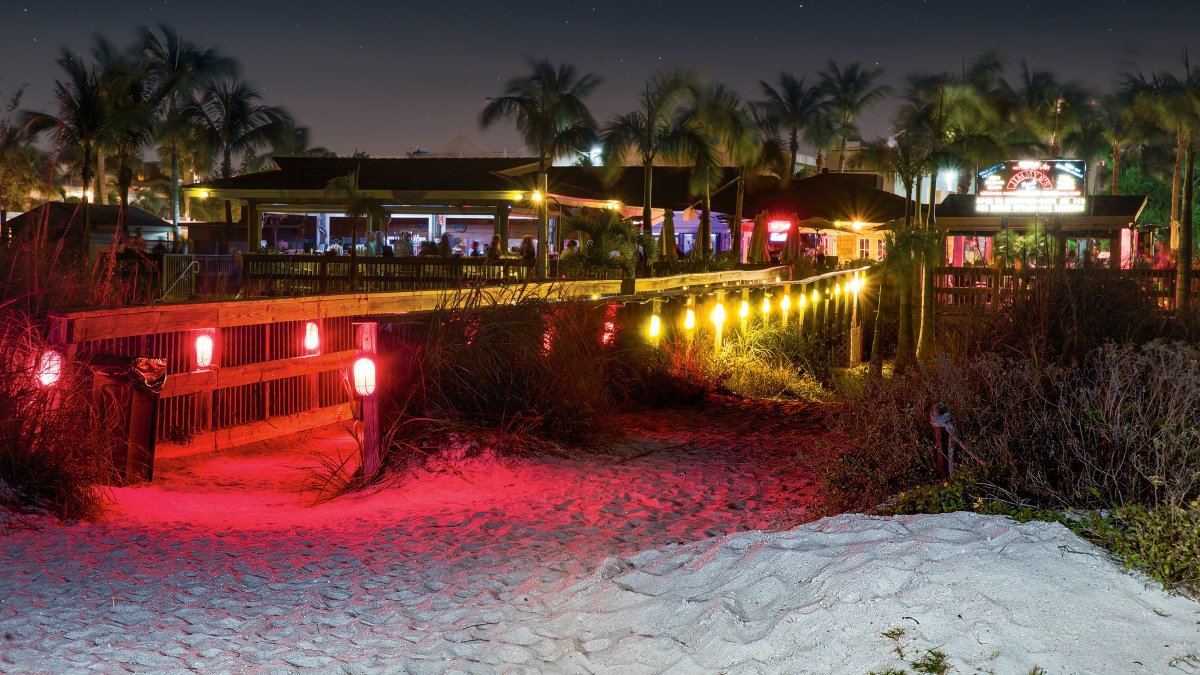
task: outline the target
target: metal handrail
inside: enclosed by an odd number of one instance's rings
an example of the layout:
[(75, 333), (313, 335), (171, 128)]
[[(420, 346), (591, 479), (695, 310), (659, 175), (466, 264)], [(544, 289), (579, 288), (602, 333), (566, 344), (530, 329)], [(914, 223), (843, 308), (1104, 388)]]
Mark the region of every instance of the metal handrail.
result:
[(199, 269), (199, 261), (194, 259), (189, 262), (165, 291), (161, 294), (159, 298), (153, 301), (150, 305), (154, 305), (159, 301), (165, 299), (171, 292), (176, 285), (194, 268)]

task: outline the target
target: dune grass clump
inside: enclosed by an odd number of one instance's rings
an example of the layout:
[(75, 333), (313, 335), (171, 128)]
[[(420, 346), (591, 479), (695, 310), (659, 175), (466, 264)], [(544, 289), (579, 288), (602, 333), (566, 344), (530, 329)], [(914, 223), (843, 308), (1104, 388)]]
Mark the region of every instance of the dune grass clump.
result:
[(105, 497), (104, 486), (110, 479), (112, 445), (97, 422), (97, 411), (92, 397), (90, 377), (82, 367), (65, 364), (54, 386), (43, 386), (40, 377), (48, 369), (39, 365), (48, 348), (36, 326), (24, 315), (9, 311), (0, 313), (0, 484), (0, 504), (12, 511), (49, 513), (64, 519), (93, 519), (100, 514)]

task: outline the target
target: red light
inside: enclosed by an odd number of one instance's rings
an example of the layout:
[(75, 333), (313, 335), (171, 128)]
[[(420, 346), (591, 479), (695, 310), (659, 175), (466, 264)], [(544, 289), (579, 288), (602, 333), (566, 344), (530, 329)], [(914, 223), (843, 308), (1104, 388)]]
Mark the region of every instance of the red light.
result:
[(602, 344), (609, 345), (613, 343), (615, 335), (615, 323), (612, 321), (606, 321), (604, 325), (604, 331), (602, 337)]
[(195, 354), (196, 368), (201, 369), (211, 368), (213, 362), (214, 342), (212, 335), (206, 333), (202, 333), (196, 337), (195, 344)]
[(773, 233), (785, 233), (789, 231), (791, 227), (791, 222), (786, 220), (773, 220), (768, 222), (768, 232)]
[(364, 397), (372, 395), (376, 389), (376, 367), (374, 361), (367, 357), (361, 357), (354, 363), (352, 371), (355, 390), (359, 395)]
[(305, 326), (304, 347), (310, 354), (318, 352), (320, 346), (319, 327), (315, 321), (308, 321)]
[(53, 350), (47, 350), (40, 355), (37, 366), (35, 370), (35, 382), (42, 387), (51, 387), (59, 381), (62, 373), (63, 361), (61, 354)]

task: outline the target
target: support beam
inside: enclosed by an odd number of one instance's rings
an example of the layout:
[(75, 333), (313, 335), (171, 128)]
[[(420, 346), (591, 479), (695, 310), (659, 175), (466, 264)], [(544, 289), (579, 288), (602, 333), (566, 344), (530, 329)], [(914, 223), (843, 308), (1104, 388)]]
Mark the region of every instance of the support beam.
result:
[(509, 237), (509, 206), (505, 204), (496, 207), (494, 223), (494, 233), (500, 236), (502, 250), (506, 250)]
[(258, 252), (260, 247), (261, 238), (261, 214), (259, 213), (257, 200), (247, 198), (246, 203), (247, 250), (249, 252)]

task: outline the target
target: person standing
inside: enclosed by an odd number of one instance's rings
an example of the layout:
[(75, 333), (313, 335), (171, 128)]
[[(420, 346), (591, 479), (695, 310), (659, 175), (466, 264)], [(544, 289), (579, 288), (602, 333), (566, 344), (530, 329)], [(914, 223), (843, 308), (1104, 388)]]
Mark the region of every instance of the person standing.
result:
[(412, 243), (412, 233), (409, 231), (403, 231), (396, 243), (395, 248), (395, 255), (399, 257), (410, 257), (414, 255), (414, 251)]
[(452, 256), (452, 247), (449, 235), (448, 233), (443, 233), (437, 246), (438, 256), (448, 258)]

